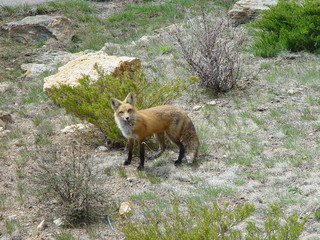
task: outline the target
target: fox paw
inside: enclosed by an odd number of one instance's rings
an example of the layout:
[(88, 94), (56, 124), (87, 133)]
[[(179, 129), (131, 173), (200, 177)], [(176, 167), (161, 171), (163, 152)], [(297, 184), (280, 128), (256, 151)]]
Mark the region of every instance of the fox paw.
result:
[(126, 160), (124, 163), (124, 165), (130, 165), (131, 163), (131, 161)]
[(177, 160), (174, 162), (175, 166), (181, 165), (182, 161), (181, 160)]
[(144, 166), (139, 165), (137, 169), (138, 171), (142, 171), (144, 168)]

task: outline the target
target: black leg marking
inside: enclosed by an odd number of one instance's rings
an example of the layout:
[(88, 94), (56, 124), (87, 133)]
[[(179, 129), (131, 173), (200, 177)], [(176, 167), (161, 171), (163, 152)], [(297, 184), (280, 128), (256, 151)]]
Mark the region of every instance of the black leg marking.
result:
[(128, 158), (124, 163), (124, 165), (129, 165), (131, 164), (132, 156), (133, 145), (134, 141), (133, 139), (129, 139), (128, 149), (129, 148)]
[(175, 165), (180, 165), (182, 162), (182, 160), (184, 156), (185, 152), (185, 148), (181, 142), (178, 143), (180, 144), (176, 144), (179, 146), (179, 155), (178, 160), (175, 161)]

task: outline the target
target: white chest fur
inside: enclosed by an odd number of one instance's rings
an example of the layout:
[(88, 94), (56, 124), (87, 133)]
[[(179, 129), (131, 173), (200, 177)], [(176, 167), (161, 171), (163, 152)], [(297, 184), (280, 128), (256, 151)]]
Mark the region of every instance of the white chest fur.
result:
[(135, 124), (135, 119), (132, 119), (129, 121), (124, 120), (120, 117), (116, 117), (115, 120), (118, 127), (122, 133), (124, 137), (128, 138), (126, 139), (132, 139), (130, 138), (137, 139), (137, 135), (135, 134), (133, 134), (133, 132)]

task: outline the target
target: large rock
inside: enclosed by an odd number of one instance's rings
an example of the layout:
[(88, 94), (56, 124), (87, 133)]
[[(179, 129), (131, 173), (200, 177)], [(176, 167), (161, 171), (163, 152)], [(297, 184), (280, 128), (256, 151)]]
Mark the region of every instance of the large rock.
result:
[(250, 20), (255, 19), (259, 17), (259, 13), (263, 10), (267, 10), (270, 8), (267, 6), (272, 6), (277, 4), (279, 0), (241, 0), (237, 2), (236, 2), (233, 7), (229, 12), (228, 14), (230, 18), (231, 18), (238, 24), (249, 22)]
[(39, 15), (35, 16), (30, 16), (25, 18), (20, 21), (12, 22), (5, 24), (0, 27), (0, 34), (9, 36), (14, 39), (23, 43), (35, 43), (40, 41), (47, 42), (47, 40), (52, 39), (58, 40), (59, 42), (66, 43), (70, 42), (73, 36), (74, 36), (74, 32), (72, 28), (71, 23), (68, 18), (61, 16), (56, 16)]
[(97, 64), (107, 74), (114, 77), (120, 77), (124, 72), (128, 72), (128, 74), (132, 74), (141, 68), (141, 63), (138, 58), (130, 57), (126, 57), (110, 56), (101, 51), (94, 53), (90, 53), (79, 57), (69, 62), (65, 65), (59, 68), (59, 72), (57, 74), (44, 78), (44, 85), (43, 89), (46, 94), (50, 96), (50, 89), (53, 87), (57, 87), (61, 84), (66, 84), (71, 86), (75, 86), (79, 84), (78, 81), (83, 75), (88, 75), (93, 82), (98, 79), (98, 74), (93, 65)]

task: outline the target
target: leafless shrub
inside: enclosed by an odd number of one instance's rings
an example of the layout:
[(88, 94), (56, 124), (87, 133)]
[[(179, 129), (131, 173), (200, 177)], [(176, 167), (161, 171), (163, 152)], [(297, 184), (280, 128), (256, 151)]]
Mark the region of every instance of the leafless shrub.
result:
[(175, 24), (176, 28), (175, 34), (174, 36), (180, 47), (183, 57), (188, 63), (190, 72), (198, 77), (199, 77), (201, 84), (218, 92), (230, 90), (236, 83), (239, 78), (240, 70), (240, 59), (239, 55), (240, 51), (240, 47), (243, 41), (243, 34), (239, 33), (232, 25), (231, 20), (226, 17), (226, 14), (220, 13), (218, 15), (214, 16), (209, 15), (205, 6), (202, 7), (202, 16), (195, 18), (188, 17), (182, 25)]
[(70, 148), (66, 148), (61, 151), (58, 147), (53, 145), (44, 150), (42, 149), (38, 151), (38, 158), (33, 173), (33, 182), (35, 183), (37, 196), (39, 197), (49, 210), (55, 213), (57, 217), (64, 219), (66, 224), (72, 225), (76, 223), (96, 221), (99, 217), (107, 215), (107, 196), (98, 187), (97, 175), (92, 166), (89, 157), (82, 148), (80, 144), (74, 143)]

